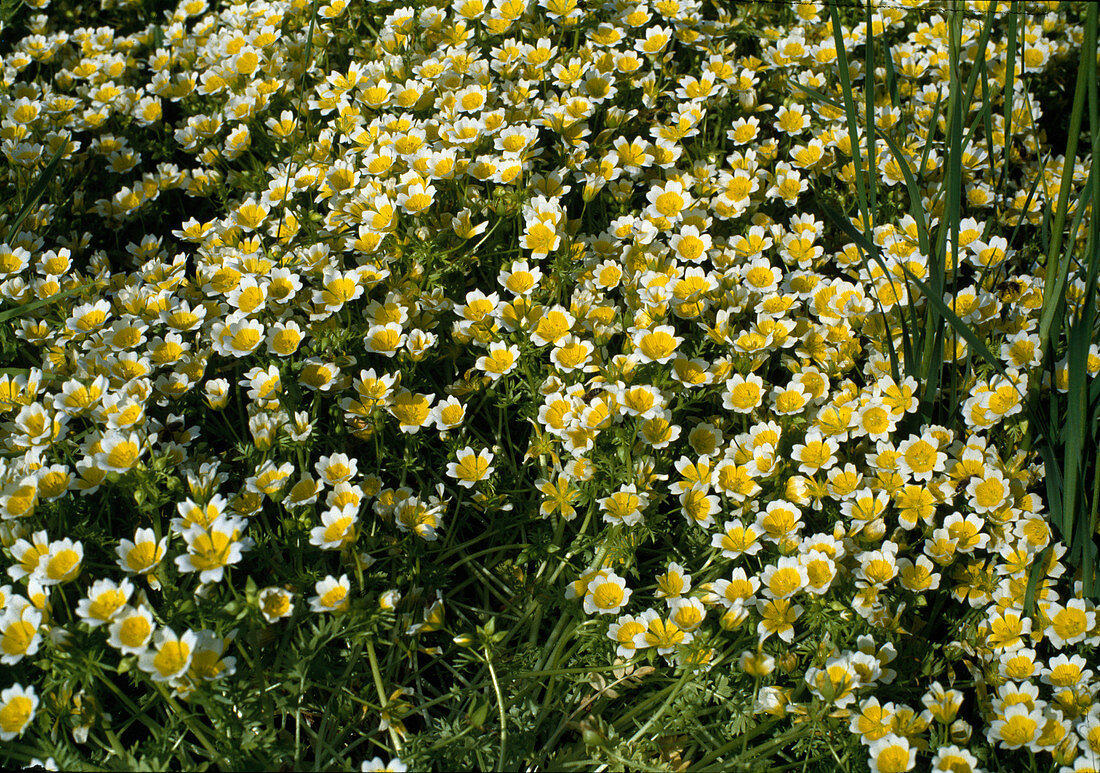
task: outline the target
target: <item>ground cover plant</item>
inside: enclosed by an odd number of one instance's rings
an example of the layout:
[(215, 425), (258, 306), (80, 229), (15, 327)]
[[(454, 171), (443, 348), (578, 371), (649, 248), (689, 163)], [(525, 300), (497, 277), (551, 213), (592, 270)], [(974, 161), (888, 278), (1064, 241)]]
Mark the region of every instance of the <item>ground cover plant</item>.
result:
[(0, 3), (0, 534), (8, 583), (0, 587), (0, 757), (7, 766), (114, 769), (1096, 770), (1100, 765), (1096, 552), (1100, 367), (1095, 308), (1100, 266), (1096, 4), (1057, 2), (782, 2), (459, 0), (453, 2), (9, 0)]

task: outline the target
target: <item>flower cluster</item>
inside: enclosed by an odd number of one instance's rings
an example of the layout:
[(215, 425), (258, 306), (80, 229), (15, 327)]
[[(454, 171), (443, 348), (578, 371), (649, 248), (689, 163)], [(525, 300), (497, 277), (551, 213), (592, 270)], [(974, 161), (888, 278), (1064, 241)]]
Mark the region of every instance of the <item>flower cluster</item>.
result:
[[(1097, 611), (1068, 570), (1041, 495), (1042, 464), (1017, 446), (1028, 385), (1067, 392), (1068, 354), (1044, 374), (1038, 333), (1046, 273), (1013, 231), (1034, 232), (1070, 172), (1072, 240), (1083, 245), (1089, 217), (1078, 211), (1091, 160), (1052, 157), (1033, 80), (1071, 55), (1084, 35), (1072, 12), (1013, 11), (1003, 2), (956, 21), (918, 0), (872, 6), (867, 20), (836, 29), (820, 3), (794, 3), (789, 21), (749, 34), (743, 13), (698, 1), (460, 0), (422, 4), (185, 0), (153, 22), (125, 3), (126, 26), (64, 29), (64, 15), (29, 13), (24, 36), (0, 51), (0, 185), (23, 191), (39, 171), (61, 169), (81, 186), (0, 220), (0, 299), (21, 312), (9, 338), (27, 362), (0, 375), (0, 531), (11, 584), (1, 588), (0, 661), (55, 657), (77, 633), (182, 698), (235, 677), (241, 602), (260, 627), (370, 613), (418, 641), (444, 628), (452, 593), (442, 573), (420, 575), (421, 559), (450, 563), (502, 517), (550, 540), (579, 540), (564, 580), (568, 614), (591, 617), (606, 635), (607, 658), (652, 658), (689, 669), (725, 668), (748, 680), (758, 711), (801, 719), (823, 705), (864, 743), (872, 770), (977, 769), (973, 744), (1049, 753), (1065, 771), (1100, 765), (1100, 679), (1089, 666), (1100, 638)], [(949, 304), (1001, 360), (997, 371), (974, 368), (967, 340), (946, 335), (942, 358), (966, 399), (934, 411), (900, 344), (903, 324), (929, 304), (914, 282), (939, 270), (955, 289)], [(955, 65), (973, 69), (981, 38), (987, 105), (965, 146), (961, 227), (947, 228), (945, 93)], [(877, 255), (823, 218), (862, 186), (865, 165), (887, 205), (875, 222), (853, 222)], [(36, 687), (16, 683), (0, 693), (0, 740), (22, 736), (41, 707)], [(888, 145), (847, 124), (839, 69), (842, 57), (873, 123)], [(931, 639), (950, 657), (937, 681), (898, 657)], [(861, 62), (869, 30), (891, 41), (889, 68)], [(100, 507), (99, 532), (67, 531), (67, 512)], [(1088, 299), (1085, 274), (1072, 270), (1064, 292), (1071, 311)], [(920, 235), (925, 226), (947, 241), (943, 267)], [(1020, 13), (1018, 52), (1006, 32), (1008, 13)], [(965, 669), (972, 693), (943, 685)], [(383, 729), (403, 737), (401, 722), (384, 713)], [(915, 195), (927, 222), (903, 213)], [(375, 758), (363, 770), (404, 769)], [(1095, 345), (1086, 369), (1100, 372)]]

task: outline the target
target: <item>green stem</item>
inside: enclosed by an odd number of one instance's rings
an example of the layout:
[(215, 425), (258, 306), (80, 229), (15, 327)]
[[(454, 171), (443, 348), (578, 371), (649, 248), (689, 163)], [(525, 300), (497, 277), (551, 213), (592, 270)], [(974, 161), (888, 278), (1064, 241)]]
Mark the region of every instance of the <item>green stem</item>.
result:
[[(383, 685), (377, 657), (373, 645), (373, 641), (368, 640), (366, 646), (373, 679), (380, 702), (380, 706), (384, 709), (388, 702), (388, 699)], [(400, 738), (395, 729), (391, 725), (388, 729), (395, 751), (400, 755), (402, 748)]]
[(576, 667), (517, 672), (511, 675), (511, 679), (533, 679), (547, 676), (577, 674), (591, 674), (612, 671), (620, 671), (640, 662), (640, 659), (634, 659), (625, 662), (603, 666)]
[(498, 710), (500, 725), (500, 749), (497, 766), (497, 770), (504, 770), (504, 763), (506, 750), (507, 734), (507, 730), (506, 717), (504, 707), (504, 701), (490, 653), (486, 649), (485, 654), (485, 658), (498, 703)]
[[(750, 705), (754, 710), (758, 699), (761, 680), (759, 676), (754, 679), (754, 689), (752, 701)], [(743, 757), (746, 754), (749, 733), (742, 734), (741, 756)]]

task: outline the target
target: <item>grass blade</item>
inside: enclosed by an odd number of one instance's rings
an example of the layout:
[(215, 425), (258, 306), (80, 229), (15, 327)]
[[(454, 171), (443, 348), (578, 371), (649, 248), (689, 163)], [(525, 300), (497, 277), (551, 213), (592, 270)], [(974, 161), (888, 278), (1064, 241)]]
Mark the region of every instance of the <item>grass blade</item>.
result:
[(830, 0), (829, 6), (835, 45), (837, 50), (838, 68), (851, 148), (851, 154), (858, 200), (862, 222), (865, 226), (871, 222), (866, 187), (862, 175), (862, 154), (860, 150), (858, 131), (858, 121), (852, 85), (850, 77), (847, 53), (844, 47), (844, 41), (838, 6), (835, 0)]
[(868, 159), (868, 203), (870, 220), (864, 219), (864, 226), (870, 233), (874, 233), (876, 216), (878, 212), (877, 199), (877, 175), (878, 155), (876, 147), (876, 133), (874, 96), (875, 90), (874, 75), (875, 69), (875, 36), (873, 28), (873, 17), (871, 3), (865, 5), (865, 48), (864, 81), (865, 110), (863, 127), (867, 145)]
[(26, 198), (14, 219), (8, 226), (0, 242), (5, 242), (18, 235), (23, 222), (42, 197), (50, 180), (54, 178), (56, 170), (66, 149), (66, 145), (62, 143), (55, 152), (52, 158), (38, 174), (28, 190)]
[[(1085, 53), (1097, 50), (1097, 6), (1088, 8), (1083, 48), (1078, 70), (1062, 177), (1046, 259), (1048, 276), (1055, 276), (1055, 285), (1045, 288), (1039, 334), (1046, 361), (1054, 357), (1056, 337), (1062, 328), (1067, 330), (1067, 360), (1068, 380), (1065, 413), (1061, 415), (1055, 402), (1050, 409), (1050, 423), (1056, 427), (1062, 418), (1062, 439), (1063, 476), (1060, 497), (1061, 507), (1054, 520), (1062, 538), (1069, 546), (1070, 563), (1078, 568), (1086, 595), (1096, 596), (1097, 549), (1094, 541), (1096, 504), (1088, 505), (1085, 484), (1089, 470), (1093, 470), (1093, 489), (1097, 489), (1095, 423), (1099, 417), (1095, 405), (1090, 413), (1087, 360), (1094, 335), (1096, 283), (1100, 275), (1100, 235), (1095, 214), (1091, 220), (1084, 260), (1074, 259), (1074, 253), (1086, 196), (1092, 197), (1093, 205), (1100, 199), (1100, 178), (1092, 168), (1086, 183), (1088, 191), (1078, 202), (1078, 210), (1064, 254), (1061, 250), (1080, 129), (1086, 104), (1089, 110), (1092, 158), (1100, 151), (1100, 127), (1097, 120), (1097, 93), (1095, 56)], [(1085, 296), (1073, 312), (1065, 302), (1063, 292), (1071, 267), (1076, 265), (1078, 271), (1085, 270)], [(1039, 440), (1045, 447), (1045, 455), (1052, 455), (1059, 441), (1052, 433)]]
[(25, 317), (29, 315), (33, 312), (49, 304), (61, 301), (73, 296), (85, 289), (86, 285), (79, 285), (57, 293), (47, 298), (40, 299), (0, 312), (0, 324), (14, 318)]
[[(1045, 345), (1050, 337), (1056, 306), (1068, 273), (1068, 266), (1060, 260), (1061, 243), (1072, 181), (1072, 173), (1086, 100), (1087, 75), (1090, 57), (1082, 55), (1079, 65), (1073, 105), (1071, 111), (1062, 177), (1057, 204), (1054, 213), (1054, 223), (1046, 258), (1047, 275), (1057, 277), (1057, 283), (1048, 294), (1044, 288), (1044, 300), (1040, 318), (1039, 335), (1041, 343)], [(1084, 51), (1095, 50), (1095, 34), (1094, 7), (1090, 6)], [(1087, 46), (1090, 33), (1093, 41), (1092, 49)], [(1094, 125), (1092, 131), (1097, 132)]]
[(910, 201), (909, 212), (916, 222), (919, 249), (926, 257), (929, 253), (930, 243), (929, 234), (919, 187), (910, 167), (908, 156), (891, 136), (888, 132), (883, 132), (882, 136), (898, 164), (902, 173)]
[(900, 108), (901, 104), (900, 95), (897, 83), (897, 79), (892, 53), (892, 47), (887, 44), (884, 54), (884, 64), (887, 86), (891, 99), (891, 103), (894, 108)]
[[(887, 276), (892, 276), (879, 254), (877, 248), (853, 225), (848, 217), (822, 201), (818, 200), (817, 204), (824, 217), (836, 227), (843, 231), (856, 245), (864, 261), (864, 267), (868, 269), (868, 259), (874, 259)], [(895, 381), (900, 381), (901, 372), (893, 342), (893, 337), (889, 332), (884, 312), (883, 317), (887, 330), (885, 334), (888, 354), (891, 366), (891, 374)], [(913, 363), (911, 337), (909, 332), (911, 321), (907, 324), (903, 316), (902, 321), (903, 330), (902, 343), (907, 375)]]

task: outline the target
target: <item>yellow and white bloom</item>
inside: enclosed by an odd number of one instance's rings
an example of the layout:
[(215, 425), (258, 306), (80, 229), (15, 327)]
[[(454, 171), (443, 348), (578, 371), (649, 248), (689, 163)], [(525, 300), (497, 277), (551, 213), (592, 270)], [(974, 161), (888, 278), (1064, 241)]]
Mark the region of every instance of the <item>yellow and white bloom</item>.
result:
[(125, 577), (120, 583), (106, 578), (94, 581), (85, 598), (80, 600), (77, 607), (77, 614), (83, 622), (94, 628), (112, 622), (129, 601), (134, 589), (133, 583)]
[(492, 464), (495, 455), (486, 448), (476, 452), (471, 446), (457, 451), (455, 462), (448, 462), (446, 470), (447, 475), (456, 479), (459, 485), (470, 489), (493, 473), (494, 468)]
[(868, 750), (871, 773), (903, 773), (915, 768), (918, 749), (911, 747), (908, 738), (890, 733), (885, 736), (871, 743)]
[(358, 520), (357, 505), (350, 503), (340, 507), (332, 506), (321, 515), (322, 524), (312, 529), (310, 533), (310, 544), (325, 550), (339, 550), (354, 543), (358, 535), (357, 526)]
[(294, 607), (292, 594), (284, 588), (276, 587), (263, 588), (258, 594), (257, 601), (262, 615), (268, 623), (273, 623), (290, 616), (293, 612)]
[(591, 579), (587, 587), (583, 606), (586, 614), (618, 614), (628, 601), (633, 591), (626, 586), (626, 580), (612, 571), (604, 570)]
[(150, 647), (139, 655), (138, 666), (157, 682), (168, 682), (186, 674), (191, 665), (198, 642), (198, 635), (189, 629), (178, 635), (171, 629), (166, 627), (157, 630), (153, 637)]
[(15, 665), (25, 657), (34, 655), (38, 650), (41, 643), (41, 629), (43, 618), (42, 612), (29, 603), (10, 605), (0, 617), (0, 663), (7, 665)]
[(347, 610), (350, 604), (350, 580), (345, 573), (338, 579), (330, 575), (315, 584), (315, 595), (309, 598), (310, 610), (316, 613), (331, 612), (342, 612)]
[(39, 701), (33, 686), (23, 687), (20, 683), (16, 683), (0, 692), (0, 741), (9, 742), (22, 735), (36, 714)]

